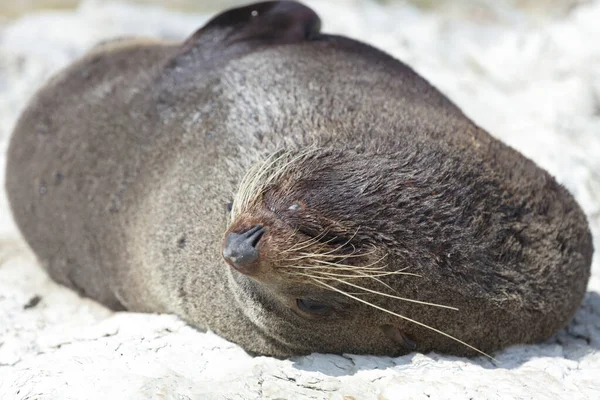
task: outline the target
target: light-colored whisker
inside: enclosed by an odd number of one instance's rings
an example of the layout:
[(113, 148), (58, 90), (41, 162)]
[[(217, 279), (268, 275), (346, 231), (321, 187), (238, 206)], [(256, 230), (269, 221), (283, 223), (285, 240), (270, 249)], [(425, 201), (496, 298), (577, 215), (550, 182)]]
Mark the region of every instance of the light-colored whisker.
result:
[(379, 310), (384, 312), (395, 316), (425, 328), (442, 335), (468, 347), (477, 352), (495, 361), (498, 361), (486, 353), (467, 343), (459, 339), (440, 330), (420, 322), (397, 313), (393, 312), (382, 307), (378, 306), (356, 296), (343, 291), (317, 279), (312, 278), (316, 283), (362, 303)]
[(338, 273), (341, 272), (351, 272), (353, 275), (342, 275), (345, 277), (355, 277), (376, 278), (388, 276), (399, 275), (419, 277), (423, 277), (420, 274), (404, 272), (407, 268), (396, 271), (384, 271), (385, 266), (378, 268), (371, 267), (367, 268), (343, 264), (329, 263), (331, 264), (323, 265), (304, 264), (286, 265), (281, 268), (288, 268), (315, 271), (321, 273), (335, 274), (337, 276), (343, 276)]
[(322, 270), (315, 270), (311, 271), (311, 272), (323, 275), (343, 277), (358, 278), (364, 278), (371, 279), (377, 282), (381, 285), (386, 287), (392, 291), (396, 291), (392, 287), (378, 278), (377, 274), (381, 274), (378, 272), (373, 272), (373, 269), (369, 268), (352, 268), (352, 266), (347, 266), (344, 270), (352, 272), (352, 275), (344, 275), (337, 273), (340, 270), (336, 267), (332, 268), (329, 268), (325, 271), (336, 271), (334, 272), (326, 272)]
[(377, 278), (371, 275), (362, 273), (363, 274), (358, 274), (353, 270), (354, 274), (350, 275), (328, 272), (320, 270), (313, 270), (306, 273), (299, 273), (295, 275), (302, 276), (313, 278), (326, 279), (328, 280), (343, 281), (338, 278), (355, 279), (359, 278), (364, 279), (371, 279), (375, 281), (384, 286), (390, 290), (396, 292), (391, 286)]
[[(293, 246), (281, 252), (283, 253), (296, 252), (304, 249), (309, 247), (318, 242), (321, 243), (321, 242), (318, 241), (328, 233), (327, 229), (318, 235), (314, 237), (312, 237)], [(323, 244), (327, 244), (329, 241), (322, 243)], [(333, 240), (334, 239), (330, 239), (330, 241)]]
[[(263, 162), (257, 163), (250, 167), (248, 171), (241, 181), (233, 202), (233, 207), (231, 215), (231, 221), (233, 222), (249, 204), (264, 194), (265, 190), (286, 171), (289, 166), (298, 160), (308, 155), (316, 149), (306, 149), (290, 159), (291, 152), (287, 151), (276, 151), (267, 157)], [(286, 158), (290, 158), (283, 163), (282, 163)]]
[(393, 275), (405, 275), (421, 277), (420, 275), (410, 273), (396, 272), (385, 272), (371, 273), (349, 274), (341, 274), (330, 272), (328, 272), (333, 270), (329, 269), (323, 270), (320, 268), (314, 268), (313, 272), (321, 274), (341, 277), (364, 278), (379, 278), (388, 276)]
[(371, 279), (375, 281), (393, 291), (395, 290), (390, 286), (376, 277), (372, 275), (362, 273), (356, 274), (350, 274), (352, 275), (344, 274), (334, 273), (316, 270), (317, 271), (311, 271), (312, 274), (318, 275), (318, 277), (325, 279), (331, 279), (338, 280), (339, 278), (352, 279)]
[(288, 259), (291, 260), (300, 260), (310, 258), (317, 258), (336, 259), (355, 258), (366, 257), (374, 252), (364, 253), (338, 254), (329, 254), (325, 255), (321, 253), (307, 253), (301, 252), (299, 256)]
[(394, 289), (388, 284), (384, 282), (376, 277), (371, 276), (369, 278), (377, 282), (383, 286), (387, 287), (388, 289), (394, 292), (398, 292)]
[(339, 282), (350, 286), (354, 288), (362, 290), (378, 295), (418, 304), (431, 306), (453, 310), (458, 312), (458, 308), (450, 306), (435, 303), (427, 302), (396, 296), (381, 292), (348, 282), (341, 279), (331, 278)]
[(333, 262), (322, 260), (315, 259), (314, 262), (319, 264), (331, 266), (335, 267), (339, 267), (352, 268), (364, 270), (374, 270), (374, 271), (386, 269), (387, 265), (383, 265), (379, 267), (375, 267), (382, 259), (376, 261), (370, 264), (361, 266), (355, 266), (348, 264)]
[(324, 271), (332, 273), (335, 272), (342, 272), (346, 271), (351, 272), (355, 275), (361, 273), (363, 274), (359, 276), (370, 277), (372, 276), (377, 277), (381, 277), (395, 275), (402, 275), (418, 277), (422, 277), (421, 275), (413, 273), (403, 272), (402, 270), (398, 271), (383, 271), (383, 272), (378, 269), (374, 269), (370, 268), (365, 270), (355, 267), (351, 266), (345, 267), (332, 267), (309, 265), (289, 265), (282, 268), (289, 268), (303, 270), (307, 270)]
[(376, 253), (378, 249), (374, 249), (364, 253), (359, 253), (355, 252), (348, 254), (335, 254), (313, 253), (308, 253), (300, 252), (300, 255), (293, 259), (315, 258), (334, 259), (357, 258), (367, 257), (368, 256)]
[[(356, 234), (356, 232), (352, 237), (342, 244), (335, 248), (322, 253), (315, 253), (316, 256), (323, 257), (339, 251), (340, 250), (349, 243)], [(336, 239), (335, 237), (328, 240), (324, 242), (320, 242), (319, 239), (325, 236), (330, 230), (324, 230), (315, 237), (309, 239), (303, 243), (311, 241), (313, 243), (318, 241), (322, 245), (326, 245), (330, 243)], [(298, 244), (281, 252), (284, 253), (301, 250), (310, 246), (310, 244), (306, 246), (298, 247)], [(356, 248), (352, 244), (353, 250), (351, 254), (355, 254)]]
[(310, 265), (296, 265), (286, 266), (286, 268), (304, 269), (309, 270), (313, 270), (336, 271), (373, 271), (373, 269), (363, 270), (357, 267), (353, 266), (332, 266), (332, 267), (317, 265)]
[(282, 253), (285, 253), (296, 252), (309, 247), (315, 243), (317, 243), (317, 239), (315, 238), (310, 238), (310, 239), (300, 242), (289, 248), (282, 251)]
[[(339, 251), (349, 244), (354, 238), (357, 234), (360, 228), (361, 227), (358, 227), (352, 236), (343, 243), (341, 244), (336, 248), (327, 252), (323, 253), (320, 253), (325, 255), (335, 253)], [(356, 249), (354, 245), (350, 244), (351, 245), (353, 249), (353, 254), (356, 250)]]
[[(262, 163), (256, 164), (252, 166), (244, 177), (241, 182), (233, 203), (233, 209), (231, 215), (233, 220), (238, 217), (242, 210), (244, 208), (254, 199), (258, 197), (263, 192), (260, 190), (260, 182), (266, 174), (271, 171), (271, 166), (279, 159), (285, 155), (285, 153), (276, 158), (275, 157), (277, 153), (274, 153)], [(272, 159), (271, 163), (268, 162)]]

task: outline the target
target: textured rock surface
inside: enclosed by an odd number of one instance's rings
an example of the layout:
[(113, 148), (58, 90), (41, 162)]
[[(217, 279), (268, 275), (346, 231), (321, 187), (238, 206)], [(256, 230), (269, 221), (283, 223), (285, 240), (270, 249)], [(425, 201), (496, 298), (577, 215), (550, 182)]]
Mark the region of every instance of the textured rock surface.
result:
[[(172, 316), (114, 313), (51, 282), (24, 248), (8, 212), (5, 194), (0, 192), (0, 399), (196, 399), (276, 399), (281, 398), (346, 399), (503, 399), (516, 398), (557, 399), (600, 399), (600, 259), (595, 256), (593, 275), (584, 304), (569, 327), (545, 343), (533, 346), (515, 346), (497, 354), (498, 364), (484, 358), (462, 359), (431, 354), (413, 354), (397, 358), (357, 356), (314, 355), (287, 360), (247, 356), (240, 348), (210, 333), (199, 333)], [(310, 4), (323, 16), (325, 31), (345, 34), (381, 47), (414, 67), (463, 108), (475, 121), (545, 167), (574, 193), (591, 219), (596, 248), (600, 250), (600, 22), (600, 1), (588, 1), (566, 13), (542, 19), (501, 4), (486, 13), (426, 13), (406, 4), (328, 0)], [(13, 125), (26, 100), (48, 76), (101, 39), (128, 34), (183, 38), (204, 22), (208, 15), (185, 15), (160, 9), (99, 2), (88, 2), (75, 11), (33, 14), (0, 26), (0, 184), (4, 179), (5, 146)]]

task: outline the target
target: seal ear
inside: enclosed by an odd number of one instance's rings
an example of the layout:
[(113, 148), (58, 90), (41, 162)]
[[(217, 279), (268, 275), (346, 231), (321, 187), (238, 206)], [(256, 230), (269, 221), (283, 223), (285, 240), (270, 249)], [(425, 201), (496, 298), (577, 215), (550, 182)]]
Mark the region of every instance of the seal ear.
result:
[(249, 46), (284, 44), (294, 43), (310, 39), (319, 34), (321, 22), (317, 14), (311, 9), (299, 3), (292, 1), (268, 1), (228, 10), (216, 16), (184, 42), (183, 49), (188, 50), (200, 47), (205, 56), (205, 52), (215, 49), (222, 51), (224, 47), (238, 46), (242, 44), (247, 52)]

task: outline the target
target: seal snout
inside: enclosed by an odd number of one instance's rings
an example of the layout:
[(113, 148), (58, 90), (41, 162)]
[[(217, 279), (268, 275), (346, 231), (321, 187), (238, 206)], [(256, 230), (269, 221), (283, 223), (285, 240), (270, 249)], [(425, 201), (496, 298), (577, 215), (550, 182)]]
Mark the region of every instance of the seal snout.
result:
[(225, 260), (233, 266), (237, 270), (243, 273), (249, 273), (248, 267), (254, 263), (258, 258), (259, 254), (256, 248), (266, 229), (259, 224), (246, 231), (238, 234), (239, 233), (230, 232), (226, 237), (222, 253)]

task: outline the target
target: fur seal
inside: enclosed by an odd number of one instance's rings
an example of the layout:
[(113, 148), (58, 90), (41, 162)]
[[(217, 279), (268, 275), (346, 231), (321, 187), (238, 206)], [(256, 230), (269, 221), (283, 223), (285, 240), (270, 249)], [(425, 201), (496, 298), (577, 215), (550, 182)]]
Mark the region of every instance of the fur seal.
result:
[(9, 146), (6, 186), (14, 216), (22, 234), (52, 278), (116, 310), (175, 313), (197, 328), (212, 330), (250, 352), (281, 357), (317, 352), (396, 355), (415, 350), (467, 355), (495, 351), (511, 344), (542, 341), (567, 324), (582, 300), (590, 273), (592, 242), (585, 215), (570, 194), (543, 169), (475, 125), (454, 104), (406, 65), (371, 46), (348, 38), (320, 33), (320, 19), (311, 9), (292, 1), (260, 3), (227, 11), (214, 18), (181, 44), (133, 39), (104, 44), (58, 74), (34, 96), (16, 126)]

